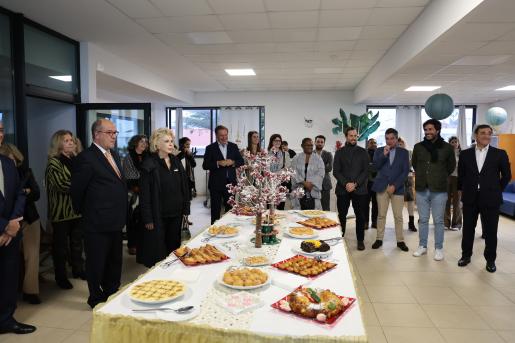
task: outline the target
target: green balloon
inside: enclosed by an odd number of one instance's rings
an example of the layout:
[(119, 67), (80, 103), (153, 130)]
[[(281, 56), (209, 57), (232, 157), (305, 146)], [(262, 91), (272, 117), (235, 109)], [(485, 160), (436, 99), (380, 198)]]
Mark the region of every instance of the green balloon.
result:
[(442, 120), (448, 117), (453, 113), (454, 109), (454, 103), (452, 99), (449, 95), (445, 94), (435, 94), (429, 97), (425, 103), (425, 111), (429, 117), (438, 120)]

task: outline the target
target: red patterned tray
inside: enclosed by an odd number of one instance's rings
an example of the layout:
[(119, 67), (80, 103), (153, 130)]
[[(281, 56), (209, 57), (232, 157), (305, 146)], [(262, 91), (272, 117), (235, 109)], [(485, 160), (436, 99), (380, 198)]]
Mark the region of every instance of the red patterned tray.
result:
[(215, 261), (206, 262), (202, 263), (201, 262), (195, 263), (186, 263), (184, 260), (185, 257), (181, 257), (177, 256), (176, 252), (177, 251), (174, 251), (174, 255), (178, 257), (179, 260), (186, 266), (192, 267), (196, 266), (205, 265), (216, 263), (221, 263), (231, 258), (215, 247), (215, 249), (219, 252), (223, 254), (223, 255), (221, 258), (221, 260)]
[[(315, 259), (301, 255), (296, 255), (292, 257), (276, 263), (272, 264), (272, 266), (280, 270), (305, 277), (310, 278), (315, 278), (331, 270), (335, 267), (337, 266), (337, 264), (321, 260), (322, 261), (319, 261)], [(331, 265), (334, 265), (327, 269), (322, 272), (315, 275), (304, 275), (300, 273), (294, 271), (290, 271), (286, 269), (280, 267), (280, 264), (290, 261), (295, 259), (299, 259), (312, 260), (318, 262), (323, 262), (333, 264)]]
[(286, 301), (289, 296), (297, 290), (303, 286), (299, 286), (291, 293), (280, 299), (270, 306), (274, 308), (286, 313), (288, 313), (304, 319), (305, 319), (324, 325), (335, 325), (336, 321), (342, 318), (343, 314), (347, 313), (357, 299), (354, 298), (337, 295), (341, 300), (347, 299), (348, 301), (347, 305), (345, 305), (342, 311), (337, 315), (329, 319), (324, 322), (319, 321), (314, 318), (305, 317), (296, 313), (282, 309), (280, 306), (280, 301)]

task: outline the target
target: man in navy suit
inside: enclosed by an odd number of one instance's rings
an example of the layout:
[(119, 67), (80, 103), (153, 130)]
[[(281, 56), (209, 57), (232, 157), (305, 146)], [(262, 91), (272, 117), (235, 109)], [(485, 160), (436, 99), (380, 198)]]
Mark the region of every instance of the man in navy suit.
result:
[(128, 193), (125, 179), (121, 172), (121, 166), (119, 157), (113, 149), (115, 145), (118, 132), (113, 122), (105, 119), (99, 119), (93, 123), (91, 130), (93, 139), (91, 146), (78, 155), (74, 165), (71, 181), (71, 193), (73, 206), (76, 212), (81, 213), (84, 233), (84, 248), (86, 256), (86, 276), (90, 295), (87, 302), (93, 308), (99, 303), (106, 301), (108, 297), (117, 291), (120, 285), (122, 262), (122, 229), (126, 224), (128, 201)]
[(211, 204), (211, 224), (220, 218), (221, 207), (223, 199), (226, 212), (231, 209), (227, 202), (228, 202), (230, 195), (227, 188), (227, 184), (236, 184), (236, 169), (245, 163), (240, 153), (237, 145), (228, 141), (228, 129), (221, 125), (215, 127), (216, 140), (217, 141), (207, 146), (205, 151), (203, 165), (203, 170), (210, 170), (208, 187), (210, 192)]
[(377, 233), (376, 241), (372, 246), (373, 249), (377, 249), (382, 246), (385, 228), (386, 216), (389, 205), (391, 203), (394, 216), (397, 245), (403, 252), (409, 250), (404, 241), (403, 232), (403, 217), (402, 213), (404, 204), (404, 184), (409, 172), (409, 152), (405, 149), (397, 146), (398, 142), (398, 131), (392, 128), (390, 128), (385, 131), (386, 146), (377, 149), (374, 154), (373, 163), (374, 167), (378, 172), (373, 185), (372, 190), (376, 193), (378, 208)]
[(502, 192), (510, 181), (511, 177), (510, 163), (506, 152), (489, 145), (493, 131), (491, 127), (483, 124), (476, 127), (474, 131), (476, 141), (476, 145), (461, 152), (458, 164), (458, 190), (461, 194), (463, 206), (463, 223), (462, 256), (458, 263), (461, 268), (470, 263), (473, 250), (474, 238), (478, 216), (481, 215), (483, 235), (485, 236), (485, 245), (484, 256), (486, 260), (486, 271), (493, 273), (497, 270), (495, 263), (496, 258), (497, 236), (499, 213), (499, 209), (502, 202)]
[[(33, 326), (17, 322), (13, 317), (16, 308), (18, 285), (21, 234), (20, 229), (20, 222), (24, 213), (25, 199), (17, 170), (13, 161), (7, 157), (0, 155), (0, 334), (6, 333), (25, 334), (34, 332), (37, 329)], [(3, 123), (0, 120), (0, 144), (1, 146), (4, 134)]]

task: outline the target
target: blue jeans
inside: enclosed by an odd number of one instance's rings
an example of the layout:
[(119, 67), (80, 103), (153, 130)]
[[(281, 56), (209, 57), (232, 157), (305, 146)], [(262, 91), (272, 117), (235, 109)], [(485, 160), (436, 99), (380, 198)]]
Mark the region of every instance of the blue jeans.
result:
[(419, 225), (419, 246), (427, 248), (430, 212), (432, 212), (434, 227), (435, 249), (442, 249), (444, 240), (444, 216), (447, 197), (447, 192), (430, 192), (427, 188), (425, 191), (416, 191), (416, 201), (420, 220)]

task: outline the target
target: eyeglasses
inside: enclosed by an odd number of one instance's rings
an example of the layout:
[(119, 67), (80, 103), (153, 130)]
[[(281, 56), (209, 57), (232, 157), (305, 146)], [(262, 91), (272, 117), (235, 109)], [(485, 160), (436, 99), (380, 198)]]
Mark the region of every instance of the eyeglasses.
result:
[(104, 133), (110, 136), (117, 136), (119, 133), (119, 131), (96, 131), (99, 132)]

